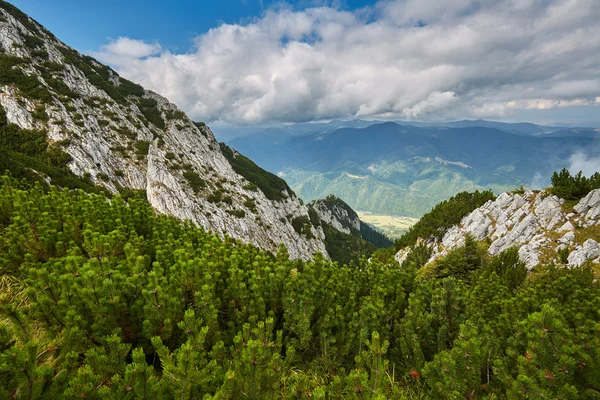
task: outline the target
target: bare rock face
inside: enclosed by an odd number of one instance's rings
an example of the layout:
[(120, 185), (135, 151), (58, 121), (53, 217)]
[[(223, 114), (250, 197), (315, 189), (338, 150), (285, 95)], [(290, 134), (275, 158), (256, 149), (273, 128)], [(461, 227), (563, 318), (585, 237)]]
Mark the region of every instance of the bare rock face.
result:
[[(37, 78), (41, 86), (51, 94), (51, 100), (44, 102), (28, 98), (14, 85), (0, 86), (0, 102), (6, 113), (8, 121), (26, 129), (47, 129), (50, 141), (69, 141), (65, 150), (72, 158), (70, 168), (77, 175), (89, 174), (93, 182), (115, 192), (120, 188), (145, 190), (149, 202), (157, 211), (190, 221), (222, 237), (226, 235), (275, 253), (282, 242), (286, 246), (291, 258), (309, 259), (319, 251), (328, 258), (324, 243), (324, 234), (320, 225), (297, 231), (292, 224), (293, 219), (308, 220), (308, 208), (291, 192), (282, 193), (278, 200), (269, 199), (257, 186), (234, 171), (208, 127), (195, 123), (165, 98), (119, 77), (115, 71), (69, 48), (42, 27), (31, 21), (37, 27), (26, 26), (5, 10), (0, 7), (0, 44), (5, 54), (25, 60), (17, 66), (26, 74)], [(35, 48), (27, 47), (26, 36), (36, 36), (44, 42)], [(41, 106), (47, 119), (37, 119), (32, 116)], [(55, 81), (66, 85), (59, 94)], [(45, 54), (43, 58), (35, 56), (41, 52)]]
[(332, 194), (325, 199), (316, 200), (310, 203), (310, 205), (316, 212), (319, 218), (326, 223), (332, 226), (339, 231), (349, 234), (360, 232), (361, 221), (355, 211), (342, 200)]
[[(600, 262), (600, 246), (593, 238), (578, 244), (575, 232), (576, 226), (589, 227), (599, 224), (600, 214), (600, 190), (593, 190), (574, 207), (574, 213), (565, 214), (561, 208), (565, 201), (544, 191), (535, 193), (531, 191), (521, 194), (502, 193), (494, 201), (490, 201), (463, 218), (461, 223), (452, 227), (447, 230), (440, 243), (430, 240), (425, 244), (432, 249), (431, 261), (447, 254), (450, 250), (464, 245), (464, 238), (468, 234), (480, 241), (487, 240), (491, 243), (488, 250), (490, 255), (496, 255), (511, 247), (518, 247), (520, 259), (531, 269), (541, 262), (544, 254), (555, 254), (559, 250), (572, 250), (568, 257), (568, 265), (572, 267), (582, 265), (588, 261)], [(395, 256), (400, 263), (408, 256), (409, 249), (401, 249)]]
[(574, 211), (583, 216), (587, 222), (589, 224), (598, 220), (600, 220), (600, 188), (592, 191), (587, 195), (574, 207)]
[(583, 265), (586, 261), (591, 260), (597, 260), (600, 256), (600, 245), (596, 241), (592, 239), (588, 239), (582, 244), (584, 245), (577, 246), (577, 248), (569, 254), (568, 258), (568, 262), (569, 266), (576, 267)]

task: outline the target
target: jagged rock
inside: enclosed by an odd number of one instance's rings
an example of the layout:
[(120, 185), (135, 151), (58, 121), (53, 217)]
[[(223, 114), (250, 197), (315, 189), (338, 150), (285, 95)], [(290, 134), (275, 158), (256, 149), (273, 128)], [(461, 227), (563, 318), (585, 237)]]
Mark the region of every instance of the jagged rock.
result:
[(571, 231), (572, 231), (575, 229), (571, 222), (569, 221), (566, 222), (566, 223), (561, 226), (558, 230), (558, 232)]
[(585, 251), (582, 246), (578, 246), (575, 250), (570, 253), (568, 257), (568, 265), (572, 267), (578, 267), (584, 264), (587, 260), (586, 252)]
[(463, 219), (462, 223), (465, 231), (473, 236), (476, 240), (483, 240), (488, 234), (492, 223), (491, 219), (478, 210), (475, 211)]
[(558, 253), (560, 251), (562, 251), (568, 248), (568, 245), (564, 244), (561, 244), (555, 247), (555, 251)]
[(406, 259), (410, 253), (410, 248), (400, 250), (397, 254), (396, 252), (395, 258), (401, 266)]
[(600, 245), (596, 241), (592, 239), (588, 239), (583, 243), (583, 247), (586, 252), (587, 258), (590, 259), (594, 259), (598, 257), (600, 257)]
[(579, 202), (574, 208), (574, 211), (581, 215), (583, 215), (586, 220), (594, 220), (600, 218), (600, 189), (595, 189), (589, 193), (582, 199)]
[[(535, 214), (537, 217), (537, 222), (542, 228), (550, 230), (564, 218), (561, 211), (561, 206), (564, 201), (553, 194), (544, 198), (535, 206)], [(537, 196), (536, 201), (541, 198), (541, 196)]]
[(578, 267), (582, 265), (589, 260), (593, 260), (600, 257), (600, 245), (596, 241), (592, 239), (587, 239), (583, 245), (578, 246), (574, 251), (569, 254), (568, 261), (569, 266), (574, 267)]
[[(431, 261), (447, 254), (453, 249), (464, 245), (465, 234), (471, 234), (478, 240), (492, 240), (488, 249), (489, 255), (496, 255), (513, 246), (519, 248), (519, 257), (531, 269), (542, 261), (542, 255), (548, 250), (562, 251), (576, 245), (575, 224), (582, 226), (591, 226), (598, 223), (595, 219), (596, 209), (600, 207), (600, 189), (582, 199), (575, 210), (584, 215), (573, 213), (566, 215), (562, 212), (563, 199), (544, 191), (537, 193), (529, 191), (522, 195), (502, 192), (494, 201), (489, 201), (463, 218), (459, 224), (449, 228), (444, 235), (440, 243), (425, 243), (432, 251)], [(588, 240), (569, 254), (569, 265), (580, 265), (587, 260), (600, 259), (600, 247), (594, 240)], [(552, 232), (565, 233), (554, 243)], [(396, 257), (400, 258), (406, 256), (405, 250), (401, 250)]]
[(320, 219), (340, 231), (349, 234), (354, 234), (360, 231), (361, 222), (358, 216), (354, 210), (339, 198), (333, 195), (329, 195), (326, 199), (316, 200), (309, 204), (317, 213)]
[(533, 238), (540, 229), (540, 227), (537, 218), (531, 214), (527, 216), (513, 228), (504, 236), (498, 239), (491, 244), (489, 251), (490, 255), (495, 255), (513, 246), (524, 244)]
[(570, 231), (557, 240), (558, 243), (567, 245), (571, 245), (573, 244), (575, 240), (575, 236), (574, 232)]
[(534, 267), (539, 264), (539, 256), (538, 252), (529, 245), (525, 244), (520, 247), (518, 252), (520, 260), (524, 262), (529, 270), (530, 270)]

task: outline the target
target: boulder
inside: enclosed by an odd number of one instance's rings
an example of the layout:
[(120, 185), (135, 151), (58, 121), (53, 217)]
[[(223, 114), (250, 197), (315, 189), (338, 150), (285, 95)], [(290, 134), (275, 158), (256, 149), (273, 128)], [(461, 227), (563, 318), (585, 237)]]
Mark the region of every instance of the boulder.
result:
[(595, 189), (590, 192), (582, 199), (579, 202), (574, 208), (574, 211), (579, 214), (584, 216), (586, 220), (594, 220), (600, 218), (600, 189)]

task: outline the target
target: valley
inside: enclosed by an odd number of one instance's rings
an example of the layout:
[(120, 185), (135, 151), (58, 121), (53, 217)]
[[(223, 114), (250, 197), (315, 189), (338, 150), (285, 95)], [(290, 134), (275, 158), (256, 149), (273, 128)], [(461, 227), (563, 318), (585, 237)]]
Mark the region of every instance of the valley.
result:
[(366, 211), (356, 211), (362, 222), (363, 221), (372, 225), (384, 233), (391, 238), (395, 238), (399, 237), (407, 231), (413, 225), (418, 221), (418, 218), (402, 217), (398, 217), (386, 215), (376, 214)]

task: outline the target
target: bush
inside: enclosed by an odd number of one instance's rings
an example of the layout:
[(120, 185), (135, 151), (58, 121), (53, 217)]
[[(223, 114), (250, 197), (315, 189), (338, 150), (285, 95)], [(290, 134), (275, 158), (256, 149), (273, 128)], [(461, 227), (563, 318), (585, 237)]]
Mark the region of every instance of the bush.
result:
[(169, 110), (165, 113), (167, 119), (170, 120), (183, 120), (185, 119), (185, 115), (182, 111), (178, 110), (173, 110), (175, 111)]
[(156, 100), (152, 99), (144, 98), (140, 98), (137, 104), (140, 111), (147, 121), (153, 124), (157, 127), (161, 129), (165, 129), (165, 123), (158, 108), (158, 104)]
[(143, 87), (124, 78), (120, 77), (119, 80), (120, 84), (118, 88), (121, 93), (126, 96), (134, 96), (141, 97), (146, 93)]
[(291, 222), (292, 226), (298, 235), (303, 235), (310, 239), (314, 238), (312, 231), (312, 224), (307, 216), (301, 216), (294, 218)]
[(190, 186), (195, 193), (197, 193), (206, 186), (206, 182), (201, 178), (199, 174), (193, 171), (184, 171), (183, 176), (187, 181)]
[(584, 197), (592, 190), (600, 188), (600, 172), (595, 172), (590, 178), (584, 177), (581, 170), (577, 175), (573, 176), (567, 169), (564, 169), (559, 172), (554, 172), (551, 179), (552, 183), (552, 193), (561, 198), (568, 200), (578, 200)]
[(445, 233), (447, 229), (459, 223), (463, 217), (480, 207), (488, 201), (494, 199), (495, 197), (492, 191), (477, 191), (472, 193), (466, 192), (461, 192), (447, 200), (440, 203), (433, 208), (430, 212), (426, 214), (402, 236), (396, 242), (396, 250), (416, 244), (418, 238), (431, 239), (436, 238), (441, 239)]
[[(247, 179), (249, 182), (259, 188), (269, 200), (281, 201), (294, 194), (284, 180), (273, 174), (262, 169), (249, 159), (241, 154), (234, 151), (223, 143), (219, 143), (223, 154), (227, 159), (235, 172)], [(253, 187), (251, 186), (244, 186), (245, 189)]]
[(0, 55), (0, 85), (15, 85), (20, 91), (23, 96), (33, 100), (39, 100), (45, 103), (49, 103), (52, 99), (52, 95), (43, 84), (39, 81), (37, 77), (26, 74), (17, 66), (27, 61), (20, 58), (7, 55)]
[(48, 121), (49, 117), (44, 106), (45, 105), (37, 105), (32, 113), (32, 118), (39, 121), (46, 122)]
[(151, 142), (143, 140), (139, 140), (134, 143), (135, 151), (135, 153), (138, 158), (142, 158), (148, 155)]

